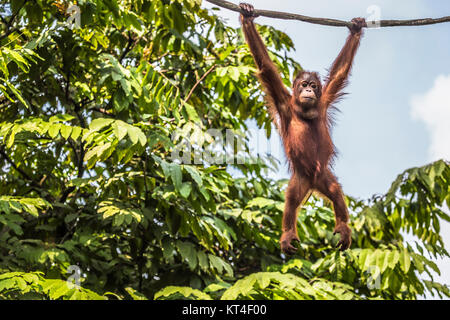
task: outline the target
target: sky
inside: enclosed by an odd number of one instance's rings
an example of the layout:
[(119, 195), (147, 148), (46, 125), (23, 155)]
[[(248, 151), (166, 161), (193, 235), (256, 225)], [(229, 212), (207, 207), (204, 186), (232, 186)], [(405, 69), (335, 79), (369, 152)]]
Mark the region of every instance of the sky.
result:
[[(337, 120), (332, 136), (339, 153), (334, 170), (346, 194), (363, 199), (370, 198), (373, 194), (385, 194), (398, 174), (411, 167), (422, 166), (440, 159), (450, 160), (450, 22), (428, 26), (367, 29), (356, 57), (349, 85), (345, 91), (349, 93), (337, 106), (342, 111), (337, 114)], [(379, 13), (380, 19), (399, 19), (436, 18), (450, 15), (450, 0), (427, 0), (343, 0), (287, 1), (254, 0), (249, 2), (259, 9), (296, 13), (308, 16), (330, 18), (349, 21), (354, 17), (367, 17)], [(344, 44), (348, 32), (346, 28), (322, 26), (301, 22), (258, 17), (256, 23), (270, 25), (288, 34), (294, 42), (296, 51), (290, 54), (304, 69), (319, 72), (323, 78)], [(282, 162), (278, 172), (273, 173), (273, 178), (289, 178), (284, 155), (281, 150), (279, 137), (274, 136), (271, 141), (273, 155)], [(437, 261), (443, 275), (434, 279), (450, 285), (450, 259)], [(238, 27), (238, 13), (223, 9), (216, 13), (227, 20), (229, 25)], [(448, 251), (450, 249), (450, 224), (442, 221), (442, 234)], [(210, 8), (214, 6), (204, 1), (203, 7)], [(240, 2), (229, 0), (236, 4)]]

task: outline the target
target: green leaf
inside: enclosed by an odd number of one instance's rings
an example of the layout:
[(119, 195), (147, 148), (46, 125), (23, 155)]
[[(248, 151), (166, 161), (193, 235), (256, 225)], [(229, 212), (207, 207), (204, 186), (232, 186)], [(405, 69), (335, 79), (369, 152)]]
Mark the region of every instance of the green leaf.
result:
[(230, 268), (229, 264), (222, 260), (221, 258), (211, 254), (208, 254), (211, 266), (215, 269), (216, 269), (219, 274), (225, 273), (229, 276), (233, 276), (233, 272), (232, 268)]
[(147, 142), (147, 139), (145, 135), (140, 128), (132, 126), (128, 126), (127, 129), (128, 135), (133, 144), (137, 144), (138, 142), (143, 146), (145, 146)]
[(131, 296), (133, 300), (149, 300), (143, 294), (134, 289), (130, 287), (128, 287), (124, 290)]
[(19, 53), (14, 50), (10, 50), (9, 48), (5, 47), (2, 48), (2, 49), (6, 55), (8, 55), (10, 59), (12, 59), (23, 71), (27, 72), (29, 64)]
[(182, 175), (181, 166), (175, 163), (171, 163), (169, 166), (170, 170), (170, 175), (171, 179), (174, 184), (175, 188), (180, 192), (182, 184)]
[(261, 208), (262, 208), (276, 204), (276, 203), (274, 200), (258, 197), (257, 198), (250, 200), (247, 205), (248, 208), (255, 206)]
[(358, 262), (361, 269), (364, 270), (367, 263), (365, 262), (367, 261), (369, 256), (370, 256), (371, 250), (367, 249), (364, 249), (360, 251)]
[(195, 248), (193, 244), (188, 242), (178, 241), (177, 242), (177, 246), (182, 257), (186, 262), (187, 260), (190, 269), (193, 270), (196, 268), (197, 264), (197, 257)]
[(81, 127), (73, 127), (72, 130), (71, 134), (71, 138), (74, 140), (77, 140), (80, 135), (81, 135), (82, 129)]
[(124, 122), (120, 120), (118, 120), (113, 123), (112, 127), (114, 131), (114, 133), (119, 141), (121, 140), (127, 135), (128, 131), (128, 127), (129, 125)]
[(120, 81), (122, 87), (124, 91), (126, 96), (128, 96), (132, 95), (131, 86), (130, 82), (125, 79), (126, 78), (121, 78)]
[(238, 67), (228, 67), (228, 73), (233, 81), (237, 82), (239, 81), (240, 73), (240, 72)]
[(202, 251), (198, 251), (197, 253), (198, 263), (201, 269), (205, 272), (209, 271), (209, 264), (207, 255)]
[(64, 139), (68, 139), (72, 132), (72, 127), (64, 125), (62, 125), (61, 128), (61, 134)]
[(111, 124), (114, 120), (109, 118), (99, 118), (95, 119), (90, 123), (89, 128), (92, 131), (99, 131), (103, 128)]
[(118, 89), (114, 95), (113, 98), (113, 105), (116, 111), (120, 112), (128, 108), (130, 102), (129, 101), (126, 94), (122, 89)]
[(183, 108), (187, 115), (187, 118), (191, 121), (197, 123), (201, 122), (200, 121), (200, 119), (194, 107), (188, 103), (186, 102), (183, 103)]
[(404, 273), (408, 273), (409, 269), (410, 269), (411, 259), (409, 254), (406, 248), (400, 252), (400, 256), (399, 260), (400, 262), (400, 266)]
[(49, 136), (53, 139), (56, 138), (56, 137), (59, 133), (60, 127), (61, 129), (61, 124), (57, 123), (52, 125), (48, 128), (48, 132)]
[(190, 175), (195, 182), (199, 187), (203, 185), (203, 181), (200, 175), (200, 174), (194, 166), (192, 166), (186, 165), (182, 167), (190, 174)]
[(8, 279), (0, 280), (0, 293), (1, 293), (5, 290), (7, 290), (13, 288), (16, 284), (16, 282), (14, 278), (10, 278)]
[(194, 300), (211, 300), (210, 296), (196, 289), (193, 289), (189, 287), (184, 287), (168, 286), (161, 290), (156, 293), (154, 297), (155, 300), (160, 300), (165, 298), (169, 298), (174, 295), (176, 299), (178, 295), (180, 295), (186, 298), (190, 298)]
[(182, 184), (180, 189), (179, 191), (182, 196), (187, 199), (189, 196), (192, 190), (192, 187), (190, 183), (188, 182), (186, 182)]
[(400, 252), (396, 250), (393, 250), (389, 252), (388, 257), (388, 264), (390, 269), (394, 269), (400, 259)]
[(57, 114), (53, 116), (52, 115), (49, 119), (49, 122), (54, 123), (66, 121), (70, 121), (74, 119), (75, 119), (75, 117), (69, 114)]
[(379, 266), (380, 270), (381, 274), (382, 272), (383, 274), (389, 265), (389, 251), (382, 251), (380, 255), (377, 258), (377, 265)]
[(14, 94), (23, 105), (29, 109), (30, 108), (29, 105), (23, 98), (19, 91), (15, 88), (13, 84), (12, 84), (8, 81), (6, 81), (6, 83), (8, 87)]

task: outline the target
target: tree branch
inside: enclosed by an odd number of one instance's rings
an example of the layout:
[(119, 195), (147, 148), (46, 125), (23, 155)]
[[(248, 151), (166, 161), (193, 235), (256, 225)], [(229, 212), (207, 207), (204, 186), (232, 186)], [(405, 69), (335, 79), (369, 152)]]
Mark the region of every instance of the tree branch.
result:
[(104, 108), (93, 107), (88, 110), (90, 111), (95, 111), (103, 114), (107, 116), (112, 118), (116, 118), (116, 116), (112, 113), (108, 111)]
[[(322, 25), (341, 27), (351, 27), (351, 22), (333, 19), (312, 17), (289, 13), (265, 10), (255, 10), (255, 14), (259, 16), (288, 20), (299, 20), (305, 22)], [(410, 20), (385, 20), (375, 21), (382, 27), (407, 26), (418, 26), (449, 22), (450, 22), (450, 16), (445, 16), (445, 17), (433, 19), (431, 18), (416, 19)], [(224, 0), (205, 0), (220, 7), (237, 12), (242, 12), (239, 6)]]
[(128, 35), (128, 40), (126, 48), (124, 50), (119, 58), (119, 62), (122, 63), (122, 61), (131, 50), (133, 46), (134, 42), (131, 32), (129, 30)]
[(217, 65), (213, 65), (197, 82), (192, 89), (191, 89), (186, 98), (184, 101), (185, 102), (187, 102), (190, 98), (197, 87), (206, 77), (209, 74), (213, 71), (216, 66)]
[(33, 190), (37, 192), (41, 197), (52, 203), (54, 200), (52, 196), (44, 190), (42, 190), (42, 185), (46, 179), (47, 178), (42, 178), (40, 182), (39, 183), (37, 182), (29, 175), (23, 170), (15, 164), (5, 151), (3, 146), (1, 144), (0, 146), (0, 156), (4, 158), (10, 165), (15, 170), (24, 178), (29, 182), (29, 186), (30, 190)]
[[(69, 96), (68, 98), (70, 102), (74, 105), (74, 111), (79, 121), (82, 128), (87, 128), (87, 124), (81, 113), (83, 108), (94, 100), (88, 100), (84, 99), (78, 103)], [(77, 162), (78, 178), (82, 178), (85, 169), (83, 165), (83, 161), (85, 153), (85, 143), (83, 142), (80, 143), (80, 148), (79, 153), (75, 146), (71, 143), (69, 138), (69, 142), (77, 158)], [(75, 186), (71, 186), (66, 189), (62, 194), (59, 201), (62, 203), (64, 203), (71, 192), (75, 190)]]
[(6, 153), (3, 148), (3, 146), (0, 146), (0, 154), (11, 166), (27, 180), (31, 182), (34, 185), (36, 185), (36, 182), (24, 171), (15, 164), (12, 160)]
[(6, 26), (6, 31), (4, 34), (0, 35), (0, 40), (4, 39), (12, 33), (19, 30), (17, 27), (11, 28), (14, 21), (16, 17), (24, 6), (26, 4), (27, 0), (24, 0), (24, 1), (20, 7), (18, 8), (17, 12), (13, 13), (9, 21), (7, 22), (2, 16), (2, 21)]

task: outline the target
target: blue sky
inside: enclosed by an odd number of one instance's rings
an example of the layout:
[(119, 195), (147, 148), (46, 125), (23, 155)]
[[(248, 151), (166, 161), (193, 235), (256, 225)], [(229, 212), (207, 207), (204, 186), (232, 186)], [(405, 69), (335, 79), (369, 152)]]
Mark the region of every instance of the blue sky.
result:
[[(450, 22), (428, 26), (384, 28), (367, 30), (356, 58), (349, 86), (345, 90), (350, 93), (338, 106), (341, 111), (337, 116), (337, 122), (333, 132), (334, 142), (340, 152), (335, 165), (335, 171), (346, 194), (365, 199), (375, 194), (384, 194), (398, 174), (411, 167), (420, 166), (439, 159), (450, 159)], [(369, 17), (367, 9), (375, 4), (380, 9), (381, 19), (410, 19), (431, 17), (435, 18), (450, 15), (450, 0), (427, 1), (423, 0), (370, 1), (360, 0), (344, 0), (286, 1), (255, 0), (249, 2), (257, 8), (296, 13), (310, 16), (350, 20), (354, 17)], [(270, 25), (287, 33), (294, 40), (296, 51), (292, 55), (305, 69), (319, 72), (323, 78), (343, 45), (348, 32), (345, 28), (322, 26), (296, 21), (289, 21), (259, 17), (257, 23)], [(450, 285), (450, 261), (447, 259), (438, 263), (443, 273), (439, 280)], [(238, 14), (224, 9), (217, 14), (228, 19), (229, 25), (238, 26)], [(274, 154), (282, 163), (280, 170), (274, 177), (279, 178), (288, 177), (283, 153)], [(442, 233), (450, 251), (450, 225), (443, 222)], [(204, 2), (205, 7), (212, 8), (209, 3)], [(279, 139), (275, 136), (274, 143), (279, 143)]]

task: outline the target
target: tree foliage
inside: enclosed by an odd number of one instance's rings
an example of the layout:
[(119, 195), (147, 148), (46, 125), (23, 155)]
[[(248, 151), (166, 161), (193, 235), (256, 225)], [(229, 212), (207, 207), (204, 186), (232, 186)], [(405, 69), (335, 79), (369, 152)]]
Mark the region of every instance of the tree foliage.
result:
[[(201, 9), (201, 0), (121, 1), (112, 0), (76, 1), (80, 11), (80, 26), (69, 25), (68, 2), (12, 0), (0, 4), (0, 270), (0, 298), (7, 299), (415, 299), (426, 293), (450, 296), (448, 286), (433, 281), (433, 275), (440, 272), (432, 258), (449, 256), (440, 234), (441, 220), (450, 221), (442, 207), (449, 204), (450, 166), (443, 161), (406, 171), (397, 178), (385, 195), (365, 201), (347, 198), (351, 213), (352, 249), (342, 253), (334, 249), (337, 239), (332, 234), (334, 219), (330, 205), (313, 197), (301, 211), (298, 224), (301, 241), (298, 253), (292, 257), (281, 256), (278, 243), (286, 182), (266, 178), (268, 170), (276, 169), (276, 161), (267, 155), (256, 156), (250, 153), (247, 120), (253, 120), (271, 136), (271, 124), (255, 73), (255, 66), (240, 31), (230, 27), (212, 11)], [(294, 45), (286, 34), (267, 26), (258, 26), (286, 83), (301, 66), (289, 57)], [(217, 127), (223, 135), (227, 129), (245, 143), (239, 155), (234, 149), (234, 140), (221, 145), (205, 130)], [(181, 142), (194, 147), (181, 164), (171, 158)], [(78, 286), (67, 285), (73, 265), (80, 269)], [(413, 244), (403, 240), (406, 232), (416, 237)]]

